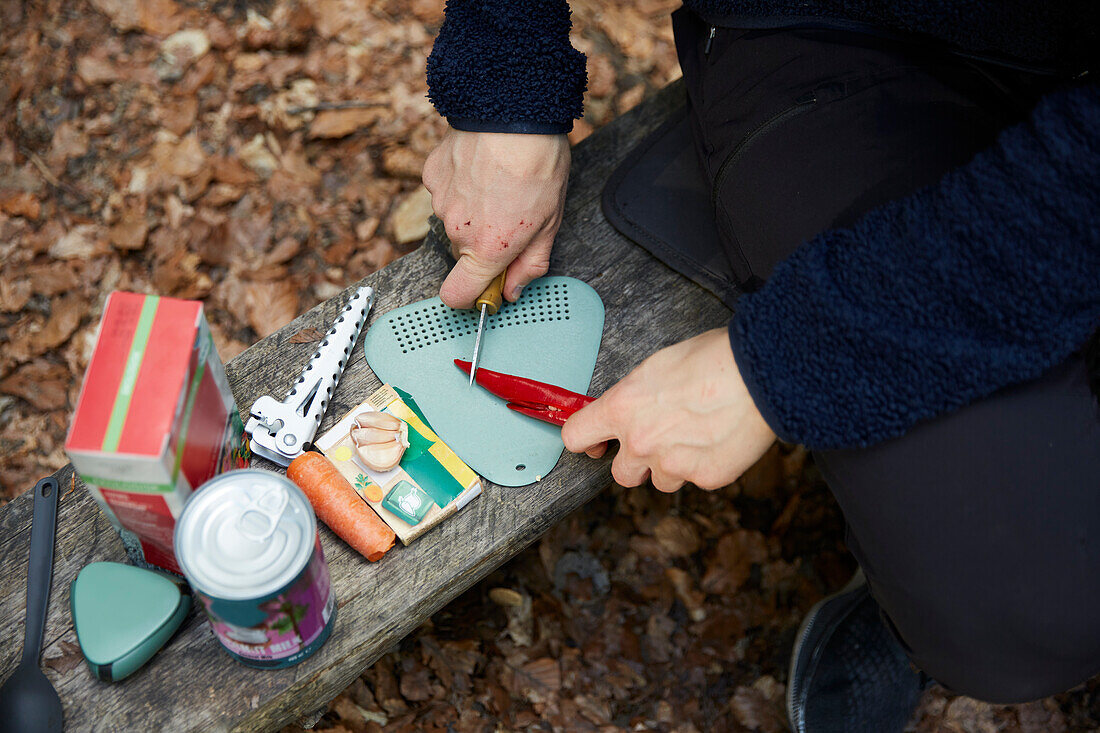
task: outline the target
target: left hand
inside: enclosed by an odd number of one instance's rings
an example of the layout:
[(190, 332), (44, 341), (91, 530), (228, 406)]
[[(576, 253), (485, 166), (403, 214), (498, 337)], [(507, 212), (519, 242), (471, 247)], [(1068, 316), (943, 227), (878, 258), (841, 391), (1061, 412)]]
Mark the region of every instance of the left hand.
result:
[(498, 274), (507, 269), (503, 298), (514, 303), (524, 286), (547, 273), (554, 239), (561, 222), (570, 165), (571, 153), (566, 135), (475, 133), (451, 129), (427, 159), (423, 170), (423, 182), (431, 194), (433, 210), (443, 222), (457, 263), (440, 287), (440, 300), (454, 308), (469, 308)]
[(657, 490), (672, 493), (688, 482), (705, 489), (716, 489), (733, 482), (768, 450), (776, 437), (756, 407), (746, 387), (732, 353), (726, 328), (720, 327), (655, 353), (595, 401), (573, 415), (562, 428), (562, 437), (567, 449), (597, 458), (605, 452), (607, 440), (617, 439), (621, 445), (611, 467), (615, 482), (628, 487), (640, 485), (649, 477)]

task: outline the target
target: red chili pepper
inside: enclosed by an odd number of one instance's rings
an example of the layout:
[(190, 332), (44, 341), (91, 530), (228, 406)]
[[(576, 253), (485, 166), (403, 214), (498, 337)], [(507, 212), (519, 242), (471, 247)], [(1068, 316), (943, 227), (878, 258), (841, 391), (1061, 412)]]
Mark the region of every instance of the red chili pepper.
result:
[[(560, 426), (574, 413), (596, 399), (585, 395), (573, 392), (557, 386), (526, 378), (493, 371), (479, 367), (474, 381), (491, 393), (509, 401), (507, 407), (522, 414), (553, 424)], [(454, 363), (467, 374), (470, 374), (471, 362), (455, 358)]]

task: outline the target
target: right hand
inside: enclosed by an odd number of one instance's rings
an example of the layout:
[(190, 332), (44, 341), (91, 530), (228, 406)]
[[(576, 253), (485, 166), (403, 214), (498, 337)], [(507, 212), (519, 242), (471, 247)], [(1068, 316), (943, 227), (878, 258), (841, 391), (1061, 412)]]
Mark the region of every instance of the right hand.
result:
[(426, 161), (423, 171), (423, 183), (431, 194), (433, 211), (444, 223), (457, 263), (440, 288), (440, 299), (453, 308), (469, 308), (494, 278), (507, 268), (503, 297), (514, 302), (525, 285), (548, 272), (552, 244), (561, 222), (570, 161), (570, 150), (566, 135), (474, 133), (451, 129)]

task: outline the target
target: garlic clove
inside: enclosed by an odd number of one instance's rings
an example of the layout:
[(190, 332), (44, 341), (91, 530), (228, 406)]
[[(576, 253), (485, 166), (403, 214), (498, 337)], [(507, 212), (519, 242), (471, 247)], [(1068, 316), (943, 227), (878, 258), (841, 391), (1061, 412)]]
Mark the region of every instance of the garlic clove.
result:
[(357, 446), (358, 453), (364, 464), (370, 469), (381, 472), (389, 471), (397, 467), (405, 451), (405, 446), (398, 442), (392, 441), (388, 443)]
[(397, 442), (402, 442), (403, 435), (404, 431), (387, 430), (367, 427), (369, 428), (353, 428), (351, 431), (351, 437), (357, 446)]
[(362, 461), (367, 467), (377, 471), (390, 471), (398, 465), (405, 450), (409, 446), (408, 435), (408, 425), (403, 421), (389, 414), (376, 412), (369, 412), (356, 416), (356, 426), (351, 429), (350, 436)]
[(403, 421), (390, 414), (381, 412), (366, 412), (356, 416), (355, 421), (357, 426), (361, 428), (376, 428), (394, 431), (399, 430), (403, 427), (407, 427)]

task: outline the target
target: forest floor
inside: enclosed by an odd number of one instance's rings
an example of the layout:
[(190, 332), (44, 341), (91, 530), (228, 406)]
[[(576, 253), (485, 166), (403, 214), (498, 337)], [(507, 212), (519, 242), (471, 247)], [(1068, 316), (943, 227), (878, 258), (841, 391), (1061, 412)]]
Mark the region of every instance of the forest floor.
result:
[[(0, 501), (6, 501), (67, 462), (62, 443), (107, 294), (118, 289), (202, 300), (223, 360), (416, 246), (425, 233), (430, 201), (418, 180), (423, 162), (446, 128), (426, 98), (424, 63), (442, 18), (442, 0), (39, 0), (0, 0)], [(787, 653), (803, 613), (826, 593), (843, 586), (855, 566), (843, 546), (843, 520), (803, 450), (776, 446), (743, 480), (718, 492), (683, 491), (673, 496), (614, 486), (431, 619), (333, 701), (315, 731), (549, 730), (782, 731)], [(678, 0), (573, 0), (573, 44), (589, 56), (585, 115), (570, 137), (576, 142), (679, 76), (668, 16)], [(1071, 692), (1023, 706), (992, 706), (932, 688), (909, 726), (920, 731), (1051, 731), (1100, 729), (1100, 683), (1095, 680)]]

